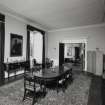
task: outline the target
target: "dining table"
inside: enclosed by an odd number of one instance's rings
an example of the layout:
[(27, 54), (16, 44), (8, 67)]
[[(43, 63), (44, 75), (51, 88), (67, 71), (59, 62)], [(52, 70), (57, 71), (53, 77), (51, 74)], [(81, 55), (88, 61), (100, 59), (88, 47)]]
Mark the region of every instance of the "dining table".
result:
[(66, 66), (59, 66), (55, 67), (45, 68), (38, 70), (38, 71), (33, 68), (32, 69), (31, 71), (33, 72), (29, 72), (27, 75), (35, 79), (35, 82), (41, 85), (42, 87), (42, 84), (45, 88), (45, 91), (48, 84), (56, 84), (57, 89), (58, 87), (59, 81), (66, 80), (66, 78), (69, 74), (70, 77), (72, 77), (72, 65), (68, 67)]

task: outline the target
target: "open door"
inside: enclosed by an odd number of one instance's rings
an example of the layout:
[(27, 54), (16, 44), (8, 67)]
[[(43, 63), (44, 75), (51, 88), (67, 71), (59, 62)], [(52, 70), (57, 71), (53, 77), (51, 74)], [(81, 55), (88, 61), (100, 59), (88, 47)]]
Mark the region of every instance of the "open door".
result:
[(75, 60), (80, 59), (80, 47), (75, 47)]
[(64, 62), (64, 43), (59, 43), (59, 67), (60, 65), (61, 67)]

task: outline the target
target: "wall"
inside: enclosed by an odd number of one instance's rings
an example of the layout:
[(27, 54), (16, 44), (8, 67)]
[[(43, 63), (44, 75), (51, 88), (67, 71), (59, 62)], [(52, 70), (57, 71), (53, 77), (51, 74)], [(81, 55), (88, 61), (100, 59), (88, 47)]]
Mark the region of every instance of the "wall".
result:
[[(27, 37), (27, 29), (26, 28), (28, 23), (29, 25), (29, 22), (26, 22), (22, 20), (17, 18), (18, 17), (14, 17), (12, 14), (12, 16), (10, 15), (6, 15), (5, 18), (5, 47), (4, 51), (5, 49), (4, 54), (5, 52), (4, 57), (4, 63), (5, 61), (6, 63), (8, 58), (8, 62), (20, 61), (21, 60), (25, 60), (26, 58), (26, 51)], [(23, 55), (19, 57), (10, 57), (10, 33), (18, 34), (23, 36)], [(45, 41), (46, 39), (45, 43), (46, 41), (45, 45), (47, 45), (47, 35), (45, 35)], [(15, 74), (20, 74), (24, 72), (25, 71), (20, 71)], [(5, 71), (5, 78), (9, 77), (8, 76), (8, 75)], [(10, 76), (13, 76), (14, 74), (15, 73), (11, 73)], [(30, 23), (30, 25), (35, 26), (35, 25)], [(44, 53), (47, 54), (46, 52)], [(46, 50), (46, 46), (45, 49)]]
[[(27, 23), (24, 21), (20, 19), (17, 19), (19, 18), (12, 15), (6, 15), (5, 18), (5, 51), (4, 58), (4, 62), (8, 62), (7, 61), (8, 58), (8, 61), (13, 62), (11, 61), (22, 60), (26, 59), (26, 50), (27, 36), (27, 32), (26, 25), (30, 23), (29, 22)], [(19, 57), (10, 57), (10, 33), (18, 34), (23, 36), (23, 55)], [(45, 41), (46, 39), (45, 44), (46, 45), (47, 45), (47, 35), (45, 35)], [(47, 49), (45, 46), (45, 52)], [(35, 26), (33, 23), (32, 26)], [(44, 53), (47, 54), (47, 52)], [(31, 26), (31, 23), (30, 24)]]
[[(82, 27), (75, 28), (71, 28), (59, 30), (51, 31), (48, 32), (48, 57), (53, 59), (57, 60), (57, 63), (59, 63), (59, 42), (62, 42), (64, 40), (81, 39), (86, 39), (87, 41), (87, 51), (93, 51), (97, 49), (95, 48), (100, 48), (100, 49), (104, 54), (105, 52), (105, 24), (101, 24), (97, 25), (94, 25)], [(57, 50), (54, 50), (55, 49)]]
[[(5, 53), (4, 62), (6, 62), (8, 58), (8, 61), (23, 60), (26, 58), (26, 43), (27, 35), (26, 24), (10, 16), (6, 16), (5, 21)], [(10, 33), (18, 34), (23, 36), (23, 55), (19, 57), (10, 57)]]

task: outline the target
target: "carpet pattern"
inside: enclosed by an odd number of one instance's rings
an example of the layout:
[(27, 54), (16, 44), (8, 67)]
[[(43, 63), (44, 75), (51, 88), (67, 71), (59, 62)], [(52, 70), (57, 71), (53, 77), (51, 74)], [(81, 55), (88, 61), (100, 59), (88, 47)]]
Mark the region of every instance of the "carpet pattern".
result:
[[(38, 100), (35, 104), (36, 105), (87, 105), (88, 100), (89, 90), (91, 82), (91, 77), (83, 74), (81, 73), (79, 74), (74, 74), (73, 76), (73, 80), (72, 84), (69, 85), (65, 91), (65, 92), (60, 91), (57, 95), (57, 92), (54, 90), (48, 90), (48, 92), (45, 97)], [(15, 82), (5, 85), (1, 87), (0, 88), (0, 105), (30, 105), (32, 104), (32, 100), (27, 99), (24, 101), (22, 101), (22, 99), (24, 94), (23, 79), (21, 80), (19, 80)]]

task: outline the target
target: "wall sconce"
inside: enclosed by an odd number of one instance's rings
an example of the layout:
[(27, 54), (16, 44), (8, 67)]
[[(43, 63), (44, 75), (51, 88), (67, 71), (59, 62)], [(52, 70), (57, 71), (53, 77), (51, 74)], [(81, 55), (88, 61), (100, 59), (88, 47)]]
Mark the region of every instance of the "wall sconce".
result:
[(97, 51), (101, 50), (97, 47), (96, 50)]
[(56, 48), (52, 48), (55, 50), (56, 50)]

